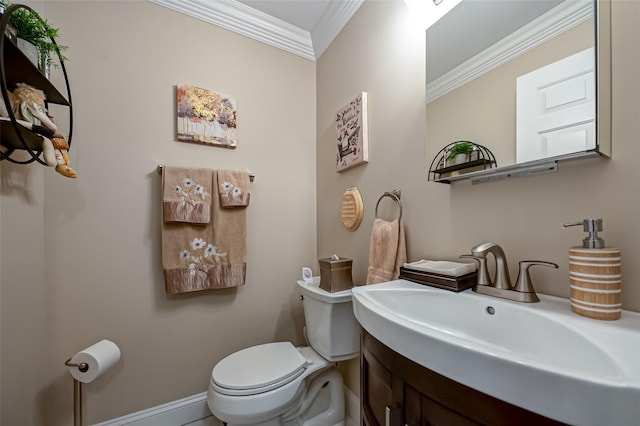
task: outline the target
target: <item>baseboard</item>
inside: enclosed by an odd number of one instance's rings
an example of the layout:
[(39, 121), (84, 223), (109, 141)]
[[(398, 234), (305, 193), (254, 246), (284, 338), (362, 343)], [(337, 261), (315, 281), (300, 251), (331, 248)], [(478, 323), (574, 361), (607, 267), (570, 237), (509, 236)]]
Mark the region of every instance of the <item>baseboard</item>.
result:
[(95, 426), (175, 426), (182, 425), (199, 420), (212, 415), (206, 403), (207, 391), (199, 394), (154, 407), (94, 425)]
[(345, 402), (345, 425), (360, 425), (360, 400), (351, 390), (344, 386)]
[[(206, 403), (207, 392), (203, 392), (192, 396), (154, 407), (94, 425), (95, 426), (178, 426), (197, 421), (212, 415)], [(358, 425), (360, 417), (360, 402), (358, 397), (346, 387), (344, 387), (345, 401), (345, 423), (347, 426), (352, 425)]]

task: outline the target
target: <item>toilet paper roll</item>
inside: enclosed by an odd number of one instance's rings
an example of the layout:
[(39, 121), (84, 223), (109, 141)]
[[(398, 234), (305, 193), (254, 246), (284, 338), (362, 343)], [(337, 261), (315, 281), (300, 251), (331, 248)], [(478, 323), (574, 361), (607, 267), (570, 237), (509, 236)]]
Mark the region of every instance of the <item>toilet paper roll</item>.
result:
[(69, 362), (74, 364), (85, 363), (88, 365), (88, 369), (85, 373), (75, 366), (69, 367), (70, 374), (77, 380), (83, 383), (90, 383), (116, 364), (119, 360), (121, 355), (120, 350), (114, 342), (107, 340), (103, 340), (79, 352), (72, 357)]

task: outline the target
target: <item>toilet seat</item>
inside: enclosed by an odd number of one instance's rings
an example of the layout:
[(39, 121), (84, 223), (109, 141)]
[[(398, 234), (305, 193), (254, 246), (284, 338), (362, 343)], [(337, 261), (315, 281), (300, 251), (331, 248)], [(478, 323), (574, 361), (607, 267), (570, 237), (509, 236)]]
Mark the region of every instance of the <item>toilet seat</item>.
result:
[(217, 392), (225, 395), (236, 396), (254, 395), (281, 387), (294, 380), (303, 374), (310, 362), (289, 342), (276, 342), (251, 347), (232, 354), (220, 361), (215, 367), (212, 372), (211, 382)]

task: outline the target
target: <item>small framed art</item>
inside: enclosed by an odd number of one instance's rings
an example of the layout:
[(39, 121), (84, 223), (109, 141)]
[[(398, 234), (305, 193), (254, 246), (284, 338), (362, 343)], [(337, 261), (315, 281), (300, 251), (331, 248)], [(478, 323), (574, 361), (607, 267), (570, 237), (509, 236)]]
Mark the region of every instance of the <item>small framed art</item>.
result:
[(185, 85), (177, 85), (177, 140), (181, 141), (222, 147), (232, 149), (236, 149), (236, 104), (234, 99), (228, 96), (222, 95), (206, 89)]
[(352, 99), (336, 113), (336, 130), (337, 142), (336, 165), (336, 171), (340, 172), (349, 168), (368, 162), (368, 133), (367, 110), (367, 92), (362, 92)]

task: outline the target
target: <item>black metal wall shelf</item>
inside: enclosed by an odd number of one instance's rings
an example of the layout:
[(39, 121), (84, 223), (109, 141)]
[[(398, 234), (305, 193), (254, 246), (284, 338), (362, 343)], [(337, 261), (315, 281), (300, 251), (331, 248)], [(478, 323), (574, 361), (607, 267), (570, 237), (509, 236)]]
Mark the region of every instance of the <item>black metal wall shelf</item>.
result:
[(429, 169), (429, 180), (442, 183), (451, 183), (450, 177), (456, 177), (463, 174), (497, 167), (497, 162), (493, 153), (487, 148), (477, 143), (469, 142), (472, 146), (471, 151), (468, 155), (467, 161), (460, 163), (454, 163), (450, 159), (450, 154), (453, 147), (459, 143), (468, 141), (458, 141), (449, 144), (439, 151), (433, 159)]
[[(68, 77), (64, 64), (58, 53), (58, 59), (66, 87), (66, 96), (61, 93), (20, 50), (5, 34), (11, 14), (20, 8), (36, 13), (33, 9), (25, 5), (17, 4), (11, 4), (0, 17), (0, 91), (9, 115), (9, 121), (0, 121), (0, 144), (6, 148), (6, 152), (0, 152), (0, 161), (5, 160), (21, 164), (27, 164), (36, 161), (42, 164), (47, 165), (41, 157), (42, 136), (35, 132), (22, 126), (17, 122), (9, 101), (8, 92), (14, 90), (18, 83), (25, 83), (41, 90), (45, 93), (47, 104), (56, 104), (68, 107), (69, 119), (69, 129), (66, 141), (71, 145), (73, 125), (73, 113), (70, 88)], [(28, 152), (31, 158), (24, 160), (17, 160), (10, 157), (17, 150), (24, 150)], [(57, 45), (52, 37), (51, 42)]]

